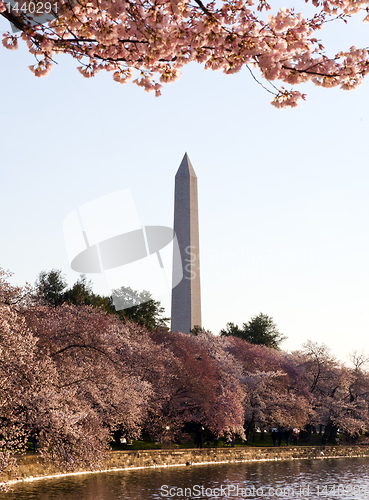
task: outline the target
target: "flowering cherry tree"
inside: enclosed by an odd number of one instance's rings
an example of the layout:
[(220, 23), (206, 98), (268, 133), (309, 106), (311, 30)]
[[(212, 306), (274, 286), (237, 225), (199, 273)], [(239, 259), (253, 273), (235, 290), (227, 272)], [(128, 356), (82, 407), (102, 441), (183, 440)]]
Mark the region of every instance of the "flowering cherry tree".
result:
[(331, 442), (335, 441), (338, 429), (348, 436), (357, 437), (362, 432), (368, 430), (369, 419), (368, 406), (368, 376), (359, 366), (349, 369), (335, 359), (327, 346), (309, 341), (303, 345), (302, 351), (294, 353), (294, 361), (302, 372), (302, 377), (305, 381), (312, 397), (312, 411), (307, 422), (308, 424), (325, 425), (325, 439)]
[(225, 347), (242, 367), (244, 375), (243, 382), (246, 396), (243, 402), (245, 410), (244, 417), (247, 437), (256, 425), (262, 427), (275, 425), (282, 426), (303, 426), (306, 421), (310, 407), (310, 396), (293, 360), (284, 353), (265, 346), (251, 344), (236, 337), (227, 337)]
[(25, 450), (27, 441), (34, 434), (40, 439), (40, 450), (43, 456), (50, 458), (62, 469), (71, 469), (83, 465), (95, 467), (100, 465), (116, 427), (122, 429), (128, 438), (136, 438), (140, 436), (146, 418), (148, 401), (152, 398), (151, 384), (128, 362), (128, 353), (134, 349), (141, 352), (141, 357), (148, 356), (143, 335), (137, 339), (137, 326), (128, 323), (124, 324), (117, 319), (91, 307), (64, 305), (59, 307), (38, 305), (32, 302), (31, 290), (12, 286), (8, 283), (9, 274), (0, 270), (0, 385), (2, 396), (0, 403), (0, 471), (9, 467), (14, 463), (13, 454)]
[(0, 269), (0, 389), (2, 397), (0, 403), (0, 471), (11, 467), (16, 463), (12, 454), (26, 450), (26, 444), (35, 422), (35, 414), (33, 410), (40, 395), (45, 400), (45, 395), (49, 393), (56, 375), (54, 365), (49, 357), (40, 357), (37, 345), (37, 339), (27, 325), (25, 314), (30, 303), (29, 288), (13, 287), (8, 281), (11, 274)]
[(39, 384), (35, 375), (37, 371), (36, 348), (36, 340), (28, 330), (23, 318), (9, 306), (0, 302), (0, 390), (2, 395), (0, 405), (0, 472), (14, 465), (13, 453), (24, 451), (27, 438), (27, 417), (23, 410), (28, 406), (29, 398)]
[[(101, 70), (111, 71), (116, 82), (125, 83), (134, 78), (134, 83), (159, 95), (163, 83), (173, 82), (179, 78), (183, 66), (191, 62), (203, 64), (206, 69), (221, 70), (227, 74), (233, 74), (245, 67), (252, 72), (256, 67), (263, 78), (271, 83), (269, 90), (274, 95), (272, 104), (277, 107), (295, 107), (303, 94), (293, 87), (307, 81), (323, 87), (338, 87), (349, 90), (358, 86), (369, 71), (368, 49), (364, 48), (348, 47), (336, 54), (326, 55), (324, 45), (317, 35), (327, 22), (339, 19), (349, 21), (350, 16), (366, 12), (369, 4), (367, 0), (308, 0), (310, 15), (305, 15), (290, 8), (272, 9), (267, 0), (224, 0), (205, 2), (201, 0), (58, 0), (48, 3), (55, 18), (42, 25), (37, 23), (34, 0), (10, 1), (0, 0), (0, 13), (19, 30), (20, 34), (5, 33), (3, 40), (4, 47), (16, 50), (19, 36), (26, 42), (31, 53), (35, 55), (37, 62), (31, 69), (38, 78), (50, 72), (55, 54), (66, 53), (79, 61), (78, 70), (86, 77), (94, 76)], [(369, 21), (368, 14), (363, 21)]]
[(172, 334), (162, 331), (155, 335), (157, 344), (164, 345), (172, 353), (173, 361), (165, 370), (170, 376), (171, 384), (166, 386), (166, 396), (165, 403), (158, 407), (157, 425), (168, 428), (167, 437), (181, 438), (182, 432), (187, 423), (202, 426), (218, 436), (233, 434), (237, 434), (244, 438), (243, 423), (242, 390), (235, 374), (236, 366), (229, 370), (229, 358), (221, 346), (223, 339), (215, 338), (206, 333), (196, 336), (181, 334)]
[(60, 307), (36, 306), (29, 311), (27, 321), (30, 328), (38, 339), (38, 346), (43, 359), (47, 357), (51, 359), (56, 369), (56, 376), (51, 390), (43, 397), (45, 404), (37, 404), (38, 427), (42, 430), (43, 442), (43, 453), (56, 459), (66, 468), (72, 468), (82, 462), (95, 466), (99, 464), (105, 453), (114, 430), (119, 427), (128, 439), (139, 438), (145, 418), (148, 400), (152, 393), (151, 384), (140, 377), (140, 373), (127, 363), (126, 353), (140, 345), (141, 353), (146, 351), (143, 339), (134, 341), (129, 331), (131, 325), (126, 325), (100, 311), (88, 306), (75, 306), (64, 304)]

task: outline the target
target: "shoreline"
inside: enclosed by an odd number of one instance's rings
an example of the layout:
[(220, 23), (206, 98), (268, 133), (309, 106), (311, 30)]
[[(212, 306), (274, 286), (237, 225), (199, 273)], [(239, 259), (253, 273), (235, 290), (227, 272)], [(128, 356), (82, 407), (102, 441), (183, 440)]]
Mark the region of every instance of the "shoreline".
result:
[(110, 451), (101, 469), (91, 470), (82, 468), (72, 472), (63, 472), (55, 468), (52, 463), (48, 462), (38, 455), (23, 455), (18, 458), (15, 471), (0, 474), (0, 486), (8, 486), (24, 482), (38, 481), (45, 479), (54, 479), (71, 476), (146, 469), (151, 469), (236, 463), (244, 463), (295, 460), (314, 460), (348, 458), (358, 458), (369, 457), (369, 446), (337, 445), (335, 446), (300, 446), (261, 448), (256, 447), (218, 448), (188, 449), (132, 450)]

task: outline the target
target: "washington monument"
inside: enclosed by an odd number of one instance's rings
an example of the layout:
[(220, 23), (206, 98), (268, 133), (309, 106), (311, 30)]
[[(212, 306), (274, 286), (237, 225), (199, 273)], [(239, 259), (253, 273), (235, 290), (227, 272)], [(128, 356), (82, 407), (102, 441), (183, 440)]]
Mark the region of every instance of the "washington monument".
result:
[(174, 225), (174, 230), (178, 241), (181, 258), (180, 262), (178, 254), (173, 253), (173, 284), (178, 282), (175, 277), (183, 270), (183, 278), (178, 285), (172, 289), (171, 330), (175, 332), (189, 333), (194, 326), (201, 326), (200, 268), (199, 255), (198, 197), (197, 192), (197, 177), (186, 152), (175, 177)]

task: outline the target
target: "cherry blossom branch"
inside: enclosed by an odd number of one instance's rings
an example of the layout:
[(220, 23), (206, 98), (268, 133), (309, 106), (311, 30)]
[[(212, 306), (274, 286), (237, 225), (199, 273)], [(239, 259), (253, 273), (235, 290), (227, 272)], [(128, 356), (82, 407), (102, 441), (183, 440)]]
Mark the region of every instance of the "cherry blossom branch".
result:
[[(251, 5), (243, 0), (225, 0), (215, 9), (215, 4), (197, 0), (191, 4), (189, 0), (159, 2), (147, 0), (118, 0), (101, 3), (97, 0), (80, 0), (74, 4), (61, 5), (56, 19), (43, 26), (31, 26), (16, 16), (0, 1), (0, 13), (24, 32), (20, 35), (6, 34), (3, 43), (9, 49), (16, 49), (19, 36), (26, 41), (31, 52), (41, 59), (36, 67), (30, 67), (36, 76), (45, 76), (50, 70), (53, 53), (66, 53), (80, 62), (79, 71), (86, 77), (94, 76), (101, 70), (112, 71), (114, 80), (120, 83), (127, 83), (137, 73), (138, 77), (132, 82), (160, 96), (162, 84), (173, 82), (179, 78), (182, 66), (191, 62), (203, 63), (206, 69), (221, 70), (227, 74), (237, 73), (246, 65), (254, 81), (260, 84), (248, 65), (252, 63), (260, 70), (261, 77), (270, 82), (277, 81), (295, 86), (311, 80), (315, 85), (329, 87), (339, 86), (346, 90), (351, 90), (360, 84), (369, 71), (368, 50), (353, 47), (330, 58), (325, 56), (323, 44), (313, 36), (325, 23), (340, 19), (346, 22), (350, 16), (367, 7), (367, 1), (353, 2), (349, 0), (327, 0), (322, 8), (314, 4), (317, 11), (309, 20), (292, 9), (281, 8), (276, 14), (268, 16), (267, 22), (258, 17), (258, 12), (271, 9), (267, 2), (261, 1), (254, 12)], [(277, 89), (273, 83), (276, 93), (262, 87), (274, 95), (272, 104), (277, 107), (295, 107), (303, 95), (296, 90)]]

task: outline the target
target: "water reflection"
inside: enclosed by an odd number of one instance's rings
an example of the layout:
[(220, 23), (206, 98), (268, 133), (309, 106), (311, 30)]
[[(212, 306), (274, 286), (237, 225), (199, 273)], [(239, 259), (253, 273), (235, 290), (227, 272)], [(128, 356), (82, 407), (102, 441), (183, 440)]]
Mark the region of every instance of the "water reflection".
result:
[(217, 498), (225, 500), (254, 499), (261, 499), (338, 500), (361, 500), (369, 497), (368, 458), (304, 460), (273, 462), (262, 462), (165, 468), (84, 475), (44, 480), (18, 484), (13, 486), (13, 491), (8, 493), (0, 493), (0, 500), (116, 500), (162, 500), (166, 498), (176, 500), (188, 498), (207, 500)]

